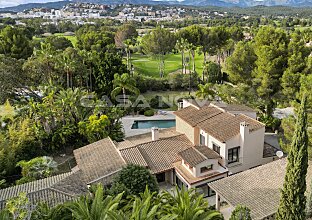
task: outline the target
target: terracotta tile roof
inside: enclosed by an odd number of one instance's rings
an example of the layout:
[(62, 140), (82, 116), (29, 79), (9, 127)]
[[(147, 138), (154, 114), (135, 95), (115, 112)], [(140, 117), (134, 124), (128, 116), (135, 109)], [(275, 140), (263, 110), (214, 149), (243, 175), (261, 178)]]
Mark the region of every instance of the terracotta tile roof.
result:
[(2, 200), (6, 200), (18, 196), (21, 192), (30, 193), (52, 187), (55, 184), (59, 182), (64, 179), (72, 173), (66, 173), (58, 175), (39, 180), (19, 185), (7, 188), (0, 190), (0, 201)]
[(179, 153), (179, 156), (187, 163), (191, 166), (194, 167), (202, 162), (203, 162), (207, 160), (207, 158), (193, 147), (191, 147)]
[[(200, 108), (199, 109), (192, 106), (187, 107), (177, 111), (174, 114), (189, 124), (193, 127), (198, 127), (211, 135), (222, 142), (224, 142), (230, 139), (239, 134), (240, 130), (240, 123), (245, 122), (249, 124), (249, 128), (251, 132), (259, 129), (264, 127), (264, 124), (245, 115), (241, 114), (240, 115), (236, 115), (226, 112), (226, 110), (237, 111), (253, 111), (252, 109), (246, 106), (243, 106), (231, 104), (215, 103), (216, 106), (211, 105)], [(215, 107), (218, 105), (222, 106), (224, 107)]]
[[(129, 148), (133, 147), (137, 145), (152, 141), (152, 136), (150, 131), (149, 133), (128, 137), (123, 141), (122, 142), (118, 142), (116, 145), (118, 149)], [(181, 135), (182, 134), (178, 132), (174, 129), (176, 128), (169, 128), (167, 129), (160, 129), (159, 132), (159, 137), (160, 139), (165, 138)]]
[(173, 165), (177, 173), (181, 175), (189, 184), (194, 184), (208, 179), (223, 175), (227, 175), (228, 171), (224, 169), (223, 172), (217, 171), (219, 170), (215, 170), (211, 172), (210, 172), (205, 175), (197, 177), (193, 176), (182, 164), (181, 161), (177, 161), (179, 162), (175, 162)]
[(88, 192), (87, 188), (87, 184), (82, 173), (83, 172), (79, 170), (74, 172), (73, 173), (60, 181), (51, 187), (52, 189), (63, 192), (70, 195), (74, 196), (78, 196), (87, 192)]
[(116, 170), (116, 171), (107, 175), (103, 177), (93, 181), (92, 184), (95, 184), (100, 183), (104, 185), (104, 186), (111, 185), (116, 177), (118, 176), (120, 170)]
[(92, 182), (118, 170), (120, 170), (126, 163), (119, 152), (116, 148), (115, 144), (113, 142), (109, 137), (104, 139), (88, 145), (84, 147), (74, 150), (74, 155), (76, 159), (78, 167), (82, 172), (87, 183), (88, 182)]
[(257, 111), (245, 105), (234, 104), (230, 104), (217, 102), (213, 102), (212, 105), (214, 105), (225, 110), (226, 111), (240, 111), (251, 112), (255, 112)]
[(51, 206), (70, 200), (74, 199), (76, 197), (67, 193), (69, 192), (58, 190), (60, 189), (54, 189), (53, 187), (62, 181), (74, 174), (75, 173), (69, 172), (71, 173), (66, 173), (54, 176), (39, 180), (19, 185), (7, 188), (0, 190), (0, 209), (4, 208), (7, 200), (17, 197), (21, 192), (25, 193), (29, 199), (31, 205), (34, 205), (41, 201), (42, 202), (47, 202)]
[(209, 106), (211, 102), (212, 101), (210, 101), (206, 99), (186, 99), (188, 103), (189, 103), (194, 106), (200, 108), (205, 106)]
[(120, 151), (123, 158), (124, 158), (127, 163), (131, 164), (135, 164), (140, 165), (145, 167), (149, 166), (148, 165), (142, 155), (139, 149), (140, 148), (134, 147), (130, 147), (132, 148), (128, 148), (122, 149)]
[[(71, 196), (55, 190), (51, 189), (47, 188), (49, 189), (46, 189), (30, 193), (26, 195), (29, 200), (29, 204), (31, 207), (31, 208), (36, 206), (39, 202), (43, 202), (48, 204), (48, 206), (53, 207), (59, 204), (61, 204), (67, 201), (73, 200), (76, 198)], [(0, 210), (5, 208), (6, 204), (7, 201), (0, 201)]]
[(229, 104), (222, 102), (212, 101), (212, 102), (205, 99), (186, 99), (188, 103), (189, 103), (195, 107), (200, 108), (211, 105), (212, 106), (216, 106), (226, 111), (243, 111), (252, 112), (256, 112), (256, 110), (245, 105), (237, 104)]
[(226, 142), (240, 133), (240, 124), (241, 122), (245, 122), (250, 125), (249, 126), (249, 131), (252, 132), (261, 128), (265, 127), (266, 126), (262, 123), (249, 117), (242, 114), (235, 116), (229, 113), (225, 112), (222, 113), (217, 115), (216, 116), (201, 122), (197, 126), (206, 132), (210, 135), (222, 142)]
[(188, 148), (192, 147), (192, 143), (189, 141), (185, 135), (179, 135), (175, 136), (158, 140), (159, 141), (153, 141), (142, 144), (135, 146), (138, 148), (152, 173), (159, 173), (173, 168), (173, 163), (180, 159), (178, 153)]
[(195, 149), (199, 151), (202, 154), (209, 159), (214, 159), (223, 158), (220, 155), (213, 150), (206, 146), (202, 146), (203, 145), (199, 146), (195, 146)]
[(179, 153), (179, 156), (184, 160), (190, 165), (193, 167), (208, 159), (217, 159), (222, 157), (217, 153), (208, 147), (206, 146), (195, 146), (190, 148), (189, 148)]
[(200, 109), (198, 109), (192, 106), (188, 106), (188, 107), (182, 109), (175, 112), (173, 113), (177, 116), (182, 119), (189, 124), (194, 127), (198, 125), (199, 123), (215, 116), (222, 113), (223, 111), (215, 107), (207, 106), (204, 107)]
[[(283, 184), (287, 162), (287, 158), (285, 158), (242, 172), (231, 176), (208, 184), (212, 189), (219, 193), (221, 197), (234, 207), (240, 204), (249, 207), (251, 210), (252, 219), (262, 220), (263, 219), (274, 214), (277, 210), (279, 204), (280, 194), (280, 190)], [(310, 160), (307, 175), (307, 184), (310, 185), (312, 177), (312, 163)], [(307, 189), (309, 189), (308, 185)]]

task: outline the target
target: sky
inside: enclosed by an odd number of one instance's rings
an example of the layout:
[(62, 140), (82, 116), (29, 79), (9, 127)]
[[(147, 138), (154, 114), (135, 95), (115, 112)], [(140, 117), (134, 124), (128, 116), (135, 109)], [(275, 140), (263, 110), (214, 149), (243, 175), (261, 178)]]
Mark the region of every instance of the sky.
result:
[(14, 6), (21, 4), (32, 3), (42, 3), (46, 2), (61, 1), (59, 0), (0, 0), (0, 8)]

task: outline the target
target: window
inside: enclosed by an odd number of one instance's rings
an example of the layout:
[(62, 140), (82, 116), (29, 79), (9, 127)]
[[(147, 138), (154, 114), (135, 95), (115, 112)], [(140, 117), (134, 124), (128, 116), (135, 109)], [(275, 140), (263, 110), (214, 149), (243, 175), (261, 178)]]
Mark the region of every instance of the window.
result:
[(219, 146), (214, 143), (213, 144), (213, 150), (219, 154), (220, 156), (220, 146)]
[(205, 145), (205, 136), (202, 134), (200, 134), (200, 145)]
[(161, 174), (156, 174), (156, 178), (158, 183), (165, 182), (165, 173), (159, 173)]
[(204, 167), (202, 167), (200, 168), (200, 172), (203, 173), (213, 169), (213, 165), (212, 164)]
[(187, 187), (178, 177), (177, 175), (176, 177), (176, 184), (180, 190), (181, 188), (182, 190), (183, 185), (187, 190)]
[(214, 196), (215, 194), (215, 192), (209, 187), (207, 183), (196, 187), (196, 191), (199, 193), (203, 194), (204, 198)]
[(236, 147), (236, 148), (229, 149), (228, 152), (228, 164), (232, 163), (239, 162), (239, 153), (240, 147)]

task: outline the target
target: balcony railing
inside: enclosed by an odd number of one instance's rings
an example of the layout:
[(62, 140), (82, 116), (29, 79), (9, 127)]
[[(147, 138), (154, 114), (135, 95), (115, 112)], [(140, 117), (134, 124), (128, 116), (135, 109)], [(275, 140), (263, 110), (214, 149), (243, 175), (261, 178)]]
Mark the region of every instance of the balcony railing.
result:
[(241, 158), (238, 158), (238, 160), (234, 162), (227, 160), (225, 160), (225, 165), (228, 167), (232, 167), (239, 166), (243, 164), (243, 157), (239, 157)]

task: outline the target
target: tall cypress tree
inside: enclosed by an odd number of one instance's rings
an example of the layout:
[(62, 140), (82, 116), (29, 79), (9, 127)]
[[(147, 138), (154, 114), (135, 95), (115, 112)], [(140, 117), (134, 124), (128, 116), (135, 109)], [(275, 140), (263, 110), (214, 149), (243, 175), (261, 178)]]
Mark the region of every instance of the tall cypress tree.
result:
[(305, 218), (306, 196), (305, 198), (306, 184), (306, 178), (308, 163), (308, 153), (307, 149), (308, 145), (307, 122), (307, 118), (306, 107), (307, 99), (304, 95), (298, 114), (298, 118), (294, 135), (293, 140), (289, 154), (287, 158), (287, 162), (286, 173), (282, 191), (281, 192), (281, 197), (279, 206), (278, 211), (276, 217), (277, 220), (304, 220)]

